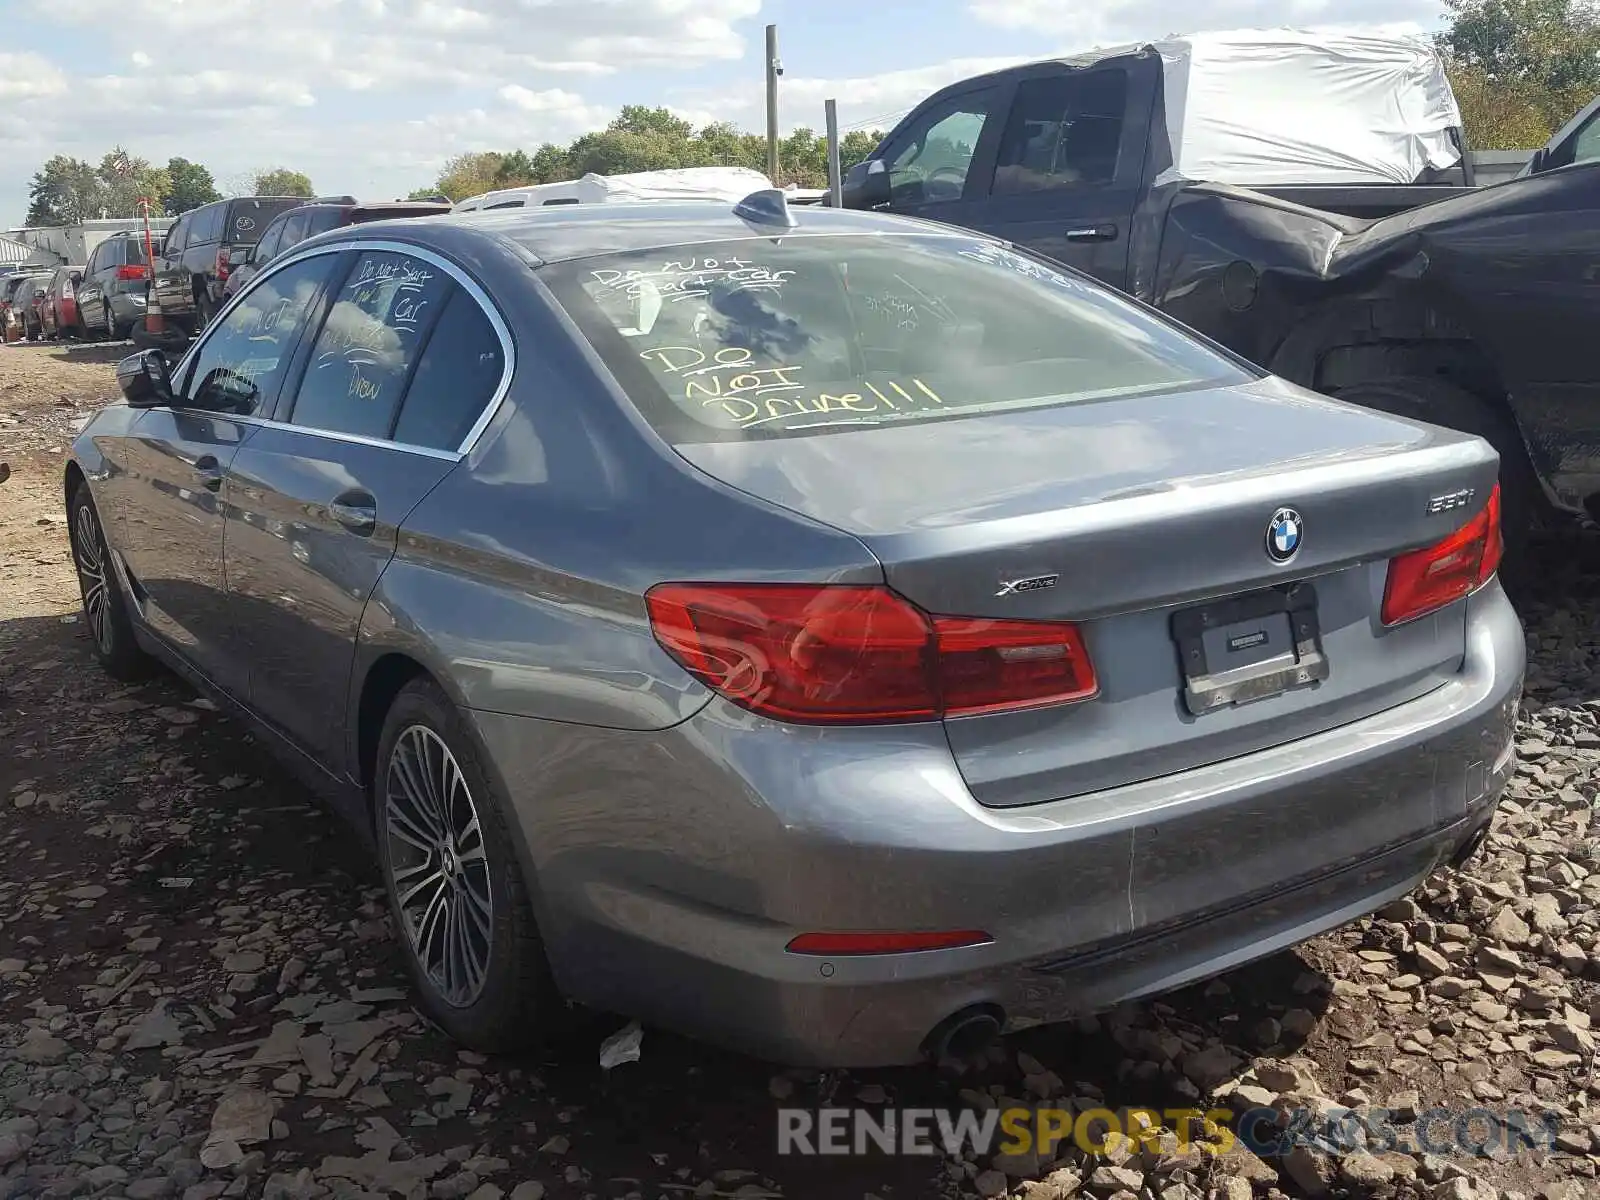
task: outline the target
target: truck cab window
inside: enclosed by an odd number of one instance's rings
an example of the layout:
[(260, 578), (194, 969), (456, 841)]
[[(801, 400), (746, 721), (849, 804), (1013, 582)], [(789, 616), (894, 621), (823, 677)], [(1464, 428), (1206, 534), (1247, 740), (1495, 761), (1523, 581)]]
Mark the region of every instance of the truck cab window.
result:
[(993, 191), (996, 195), (1104, 185), (1114, 182), (1122, 138), (1128, 83), (1127, 72), (1118, 69), (1066, 74), (1024, 81), (1019, 85), (998, 152)]
[(888, 154), (892, 203), (896, 205), (946, 202), (961, 200), (971, 163), (985, 126), (991, 117), (997, 96), (996, 88), (988, 88), (953, 97), (928, 111), (903, 134), (900, 146)]

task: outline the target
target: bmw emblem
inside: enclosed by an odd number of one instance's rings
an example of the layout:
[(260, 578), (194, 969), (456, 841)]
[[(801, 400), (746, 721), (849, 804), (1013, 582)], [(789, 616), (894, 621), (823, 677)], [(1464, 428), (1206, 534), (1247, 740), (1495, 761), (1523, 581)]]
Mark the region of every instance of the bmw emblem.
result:
[(1295, 509), (1283, 507), (1273, 513), (1266, 532), (1265, 545), (1269, 558), (1278, 563), (1286, 563), (1294, 557), (1300, 546), (1303, 535), (1303, 520)]

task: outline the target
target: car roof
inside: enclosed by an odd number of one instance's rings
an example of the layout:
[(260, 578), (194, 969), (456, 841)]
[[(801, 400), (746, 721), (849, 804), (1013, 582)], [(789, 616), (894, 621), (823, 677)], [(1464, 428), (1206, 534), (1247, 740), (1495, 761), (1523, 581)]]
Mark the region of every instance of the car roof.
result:
[[(431, 237), (478, 233), (515, 243), (544, 264), (610, 253), (740, 240), (757, 241), (781, 237), (911, 234), (935, 235), (989, 241), (988, 235), (927, 221), (884, 213), (805, 205), (789, 209), (794, 225), (759, 223), (736, 214), (734, 205), (708, 201), (658, 201), (627, 204), (600, 204), (460, 212), (423, 223)], [(390, 235), (408, 241), (417, 241), (423, 232), (413, 220), (348, 227), (313, 239), (318, 242)]]

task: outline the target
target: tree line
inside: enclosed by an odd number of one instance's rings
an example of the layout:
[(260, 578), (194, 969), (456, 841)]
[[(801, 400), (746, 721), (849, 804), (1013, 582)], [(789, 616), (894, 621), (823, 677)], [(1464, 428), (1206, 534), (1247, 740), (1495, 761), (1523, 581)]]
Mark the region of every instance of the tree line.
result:
[[(1600, 0), (1444, 0), (1447, 27), (1437, 36), (1463, 116), (1467, 143), (1473, 149), (1531, 149), (1541, 145), (1600, 90)], [(658, 169), (721, 165), (767, 170), (767, 140), (724, 121), (699, 127), (663, 107), (628, 104), (606, 128), (581, 135), (565, 146), (547, 142), (530, 153), (520, 149), (460, 154), (448, 161), (432, 184), (412, 192), (413, 200), (442, 194), (454, 201), (500, 188), (575, 179), (587, 173), (614, 174)], [(51, 158), (32, 179), (28, 225), (60, 225), (97, 217), (137, 217), (141, 196), (152, 201), (152, 214), (173, 216), (223, 196), (208, 168), (177, 156), (160, 168), (118, 146), (96, 164), (62, 155)], [(826, 139), (807, 127), (785, 136), (778, 148), (778, 185), (826, 186)], [(229, 194), (316, 195), (309, 177), (282, 167), (250, 172), (229, 182)], [(852, 130), (841, 138), (841, 163), (845, 168), (867, 157), (882, 138), (881, 131)]]
[[(496, 189), (576, 179), (588, 173), (611, 175), (640, 171), (711, 166), (737, 166), (767, 172), (768, 147), (765, 135), (743, 132), (727, 121), (698, 128), (666, 108), (627, 104), (605, 129), (584, 134), (565, 146), (547, 142), (530, 154), (523, 150), (465, 153), (448, 160), (432, 185), (412, 192), (411, 200), (441, 194), (455, 201)], [(778, 186), (824, 187), (827, 183), (826, 137), (801, 126), (779, 142)], [(843, 169), (866, 158), (882, 138), (882, 131), (853, 130), (840, 137), (840, 156)]]
[[(142, 201), (149, 201), (151, 216), (175, 216), (224, 197), (210, 169), (182, 157), (173, 157), (161, 168), (118, 145), (104, 155), (98, 164), (64, 155), (53, 156), (33, 175), (30, 185), (30, 206), (24, 223), (29, 226), (62, 226), (93, 219), (131, 219), (143, 215)], [(315, 196), (312, 184), (307, 175), (284, 168), (267, 168), (238, 177), (229, 187), (232, 194)]]

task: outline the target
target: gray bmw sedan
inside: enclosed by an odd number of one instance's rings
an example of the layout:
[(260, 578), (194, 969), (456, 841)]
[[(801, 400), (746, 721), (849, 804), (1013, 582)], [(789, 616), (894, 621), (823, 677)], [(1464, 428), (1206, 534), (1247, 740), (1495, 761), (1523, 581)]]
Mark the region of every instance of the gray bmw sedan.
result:
[(1509, 773), (1525, 646), (1501, 585), (1497, 457), (1484, 441), (1292, 388), (1098, 283), (977, 233), (885, 215), (789, 207), (772, 191), (735, 205), (680, 203), (487, 213), (357, 226), (313, 238), (262, 271), (176, 364), (149, 350), (118, 366), (126, 403), (103, 409), (77, 439), (63, 480), (87, 623), (103, 667), (129, 680), (160, 659), (242, 717), (372, 843), (420, 997), (436, 1020), (467, 1046), (500, 1051), (547, 1034), (571, 998), (796, 1065), (881, 1066), (960, 1049), (1006, 1028), (1081, 1014), (1221, 972), (1371, 912), (1478, 845)]

